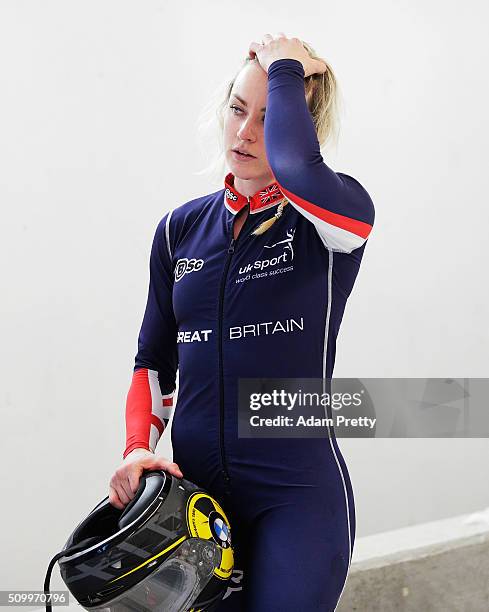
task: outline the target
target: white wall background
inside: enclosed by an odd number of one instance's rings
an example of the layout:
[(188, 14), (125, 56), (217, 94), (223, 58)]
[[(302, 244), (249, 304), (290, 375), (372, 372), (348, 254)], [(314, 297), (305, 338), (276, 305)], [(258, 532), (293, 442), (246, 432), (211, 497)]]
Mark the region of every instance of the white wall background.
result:
[[(325, 160), (336, 170), (352, 174), (365, 185), (376, 205), (376, 224), (340, 331), (335, 372), (336, 377), (484, 377), (488, 375), (489, 329), (487, 322), (487, 230), (489, 223), (487, 192), (488, 87), (487, 4), (481, 0), (350, 1), (186, 2), (107, 0), (1, 0), (0, 11), (1, 374), (1, 589), (41, 589), (47, 563), (80, 519), (108, 492), (108, 480), (120, 461), (124, 445), (124, 410), (147, 292), (149, 251), (156, 224), (167, 210), (220, 187), (194, 174), (203, 164), (196, 142), (196, 118), (212, 91), (236, 70), (251, 41), (281, 30), (310, 42), (334, 67), (346, 104), (339, 150)], [(469, 511), (489, 505), (485, 475), (489, 454), (488, 440), (340, 440), (355, 488), (359, 536)], [(168, 439), (161, 440), (158, 451), (169, 455)], [(52, 586), (64, 586), (54, 576)]]

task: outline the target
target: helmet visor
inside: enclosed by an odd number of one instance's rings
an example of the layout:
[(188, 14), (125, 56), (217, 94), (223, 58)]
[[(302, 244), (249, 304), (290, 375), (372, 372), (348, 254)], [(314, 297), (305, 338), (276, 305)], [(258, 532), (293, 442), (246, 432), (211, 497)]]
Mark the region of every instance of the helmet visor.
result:
[(101, 612), (124, 612), (131, 611), (146, 612), (154, 611), (177, 612), (191, 607), (211, 578), (215, 568), (219, 566), (221, 554), (217, 546), (213, 541), (196, 538), (188, 538), (156, 570), (126, 592), (101, 607), (90, 607), (89, 610)]

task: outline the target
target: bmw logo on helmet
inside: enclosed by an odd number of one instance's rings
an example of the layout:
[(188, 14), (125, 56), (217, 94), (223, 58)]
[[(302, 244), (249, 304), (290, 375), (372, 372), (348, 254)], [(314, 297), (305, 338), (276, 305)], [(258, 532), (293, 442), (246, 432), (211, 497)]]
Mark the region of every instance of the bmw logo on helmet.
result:
[(211, 529), (212, 537), (216, 543), (224, 548), (227, 548), (231, 546), (231, 534), (228, 525), (223, 517), (219, 513), (215, 512), (209, 515), (209, 520)]

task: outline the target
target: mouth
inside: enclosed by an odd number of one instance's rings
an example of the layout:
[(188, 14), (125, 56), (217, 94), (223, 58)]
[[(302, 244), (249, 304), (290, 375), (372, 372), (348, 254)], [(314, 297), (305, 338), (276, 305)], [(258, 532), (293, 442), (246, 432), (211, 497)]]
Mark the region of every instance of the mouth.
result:
[(236, 148), (237, 149), (232, 149), (232, 153), (233, 152), (235, 157), (239, 159), (255, 159), (255, 157), (244, 150)]

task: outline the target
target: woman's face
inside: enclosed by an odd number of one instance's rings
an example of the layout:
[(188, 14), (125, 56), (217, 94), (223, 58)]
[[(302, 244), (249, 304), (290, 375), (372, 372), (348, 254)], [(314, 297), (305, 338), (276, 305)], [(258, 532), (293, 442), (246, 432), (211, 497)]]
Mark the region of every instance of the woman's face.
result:
[[(224, 116), (224, 145), (226, 161), (234, 176), (244, 180), (249, 179), (261, 179), (266, 182), (273, 181), (273, 175), (266, 156), (264, 137), (264, 121), (268, 87), (268, 76), (256, 60), (247, 64), (238, 75), (234, 83)], [(232, 151), (239, 148), (253, 157), (246, 157)]]

